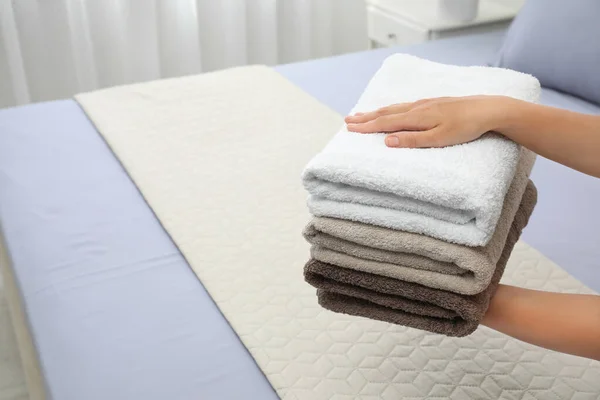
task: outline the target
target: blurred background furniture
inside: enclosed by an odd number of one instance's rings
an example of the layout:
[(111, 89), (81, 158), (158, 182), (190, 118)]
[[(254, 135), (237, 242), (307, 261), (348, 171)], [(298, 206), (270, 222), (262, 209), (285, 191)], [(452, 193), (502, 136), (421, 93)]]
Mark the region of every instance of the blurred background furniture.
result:
[[(504, 31), (508, 26), (523, 4), (524, 0), (480, 0), (473, 19), (469, 20), (461, 19), (459, 13), (476, 2), (460, 0), (367, 0), (368, 30), (370, 46), (372, 48), (414, 44), (433, 40), (471, 34), (496, 31)], [(456, 11), (453, 16), (453, 7)]]

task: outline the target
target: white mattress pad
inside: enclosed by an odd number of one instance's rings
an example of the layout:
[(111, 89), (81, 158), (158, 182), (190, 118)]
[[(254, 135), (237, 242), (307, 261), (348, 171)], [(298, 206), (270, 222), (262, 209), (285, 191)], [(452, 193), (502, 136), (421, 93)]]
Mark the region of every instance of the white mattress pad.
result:
[[(448, 338), (390, 324), (333, 313), (320, 308), (313, 289), (303, 281), (302, 268), (310, 253), (301, 233), (309, 217), (299, 176), (306, 162), (325, 145), (342, 123), (342, 118), (266, 67), (245, 67), (210, 74), (125, 86), (79, 95), (77, 99), (115, 153), (197, 275), (280, 396), (285, 399), (420, 399), (433, 398), (524, 399), (597, 398), (600, 393), (600, 363), (539, 349), (483, 327), (467, 338)], [(505, 273), (504, 282), (532, 288), (589, 294), (589, 290), (525, 243), (518, 244)]]

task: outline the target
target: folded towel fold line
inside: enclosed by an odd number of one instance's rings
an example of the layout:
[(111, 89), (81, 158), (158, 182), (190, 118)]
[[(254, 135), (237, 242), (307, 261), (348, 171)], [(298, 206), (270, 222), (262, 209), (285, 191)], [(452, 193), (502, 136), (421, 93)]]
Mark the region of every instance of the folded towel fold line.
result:
[[(397, 195), (392, 193), (380, 192), (378, 187), (374, 186), (369, 188), (364, 188), (327, 180), (335, 178), (331, 176), (318, 178), (307, 176), (305, 180), (305, 186), (313, 198), (358, 204), (368, 206), (374, 206), (419, 214), (430, 215), (434, 218), (458, 224), (465, 224), (473, 221), (476, 217), (476, 213), (471, 210), (465, 210), (455, 209), (441, 205), (423, 202), (410, 197)], [(457, 201), (457, 203), (465, 201), (463, 200)]]
[[(320, 218), (316, 218), (305, 228), (304, 235), (305, 239), (317, 248), (329, 249), (338, 253), (353, 255), (363, 259), (367, 260), (400, 265), (411, 265), (423, 270), (432, 271), (452, 275), (461, 275), (465, 274), (465, 269), (460, 267), (449, 258), (444, 259), (443, 255), (433, 252), (429, 252), (424, 249), (419, 254), (408, 251), (392, 251), (374, 248), (327, 234), (322, 231), (318, 231), (315, 227), (319, 222)], [(335, 220), (334, 224), (339, 223)]]

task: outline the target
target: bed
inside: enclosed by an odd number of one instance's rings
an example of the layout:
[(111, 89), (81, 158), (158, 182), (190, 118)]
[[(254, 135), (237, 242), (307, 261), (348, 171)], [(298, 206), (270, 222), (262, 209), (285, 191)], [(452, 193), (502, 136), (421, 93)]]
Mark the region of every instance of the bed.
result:
[[(7, 284), (11, 289), (13, 310), (32, 395), (44, 393), (47, 399), (235, 399), (240, 398), (277, 399), (277, 395), (170, 239), (125, 172), (79, 106), (72, 99), (0, 110), (0, 214)], [(591, 288), (600, 291), (600, 275), (596, 271), (600, 248), (596, 228), (600, 218), (596, 208), (600, 198), (599, 181), (540, 158), (532, 174), (540, 193), (540, 201), (523, 239)], [(501, 32), (433, 42), (409, 47), (371, 51), (276, 67), (277, 71), (310, 94), (343, 115), (349, 111), (369, 79), (387, 55), (400, 51), (441, 62), (465, 65), (484, 64), (492, 59), (503, 38)], [(546, 104), (582, 112), (600, 114), (600, 107), (567, 95), (544, 88), (542, 101)]]

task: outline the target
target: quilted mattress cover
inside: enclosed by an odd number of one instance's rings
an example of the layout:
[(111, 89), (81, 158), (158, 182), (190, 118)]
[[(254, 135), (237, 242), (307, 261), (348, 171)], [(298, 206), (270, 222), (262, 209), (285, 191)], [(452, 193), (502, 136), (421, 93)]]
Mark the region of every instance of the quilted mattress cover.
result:
[[(205, 75), (113, 88), (76, 97), (115, 153), (163, 225), (282, 399), (427, 398), (557, 398), (597, 398), (600, 393), (600, 363), (543, 350), (520, 342), (483, 327), (467, 338), (448, 338), (375, 321), (331, 313), (318, 307), (314, 290), (302, 280), (302, 267), (309, 250), (300, 233), (309, 218), (299, 177), (303, 166), (328, 140), (342, 122), (342, 118), (266, 67), (247, 67)], [(512, 256), (503, 282), (540, 289), (584, 293), (592, 292), (525, 243), (520, 243)]]

